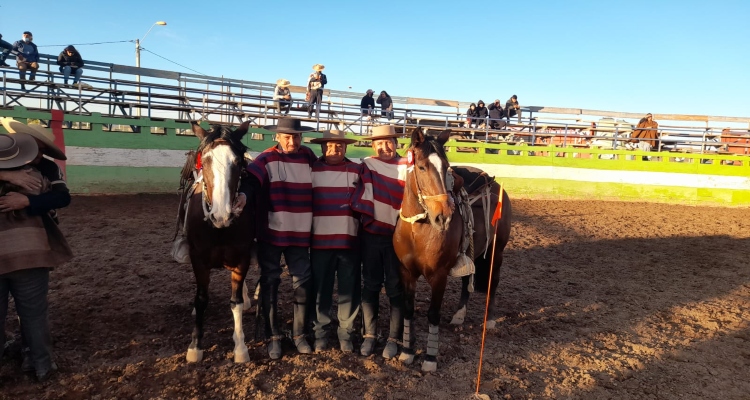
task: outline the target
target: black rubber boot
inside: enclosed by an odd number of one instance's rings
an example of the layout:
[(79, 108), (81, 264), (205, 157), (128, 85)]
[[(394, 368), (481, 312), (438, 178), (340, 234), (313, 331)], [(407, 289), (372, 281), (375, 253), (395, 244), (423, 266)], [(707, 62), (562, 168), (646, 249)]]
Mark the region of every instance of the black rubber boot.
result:
[(292, 332), (295, 345), (300, 354), (308, 354), (312, 353), (312, 349), (305, 337), (305, 327), (307, 324), (307, 318), (309, 305), (308, 302), (308, 295), (313, 282), (309, 280), (294, 290), (294, 309), (293, 328)]
[(377, 336), (377, 323), (379, 311), (379, 292), (373, 292), (363, 288), (362, 293), (362, 301), (361, 305), (364, 327), (364, 339), (360, 351), (363, 356), (368, 356), (372, 354)]

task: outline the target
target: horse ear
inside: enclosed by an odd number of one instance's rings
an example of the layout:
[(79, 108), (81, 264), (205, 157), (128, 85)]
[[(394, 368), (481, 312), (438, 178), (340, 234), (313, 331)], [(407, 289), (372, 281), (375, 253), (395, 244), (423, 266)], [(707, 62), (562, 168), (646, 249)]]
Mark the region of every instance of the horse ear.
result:
[(425, 139), (424, 134), (421, 127), (416, 127), (412, 133), (411, 142), (411, 146), (417, 146), (421, 145), (424, 141)]
[(244, 135), (247, 134), (249, 128), (250, 122), (251, 121), (244, 121), (238, 128), (232, 132), (232, 137), (236, 140), (241, 140)]
[(451, 130), (449, 129), (445, 129), (439, 134), (437, 138), (437, 142), (443, 145), (447, 142), (450, 136)]
[(194, 134), (201, 140), (202, 140), (206, 137), (208, 133), (197, 123), (193, 121), (191, 121), (191, 127)]

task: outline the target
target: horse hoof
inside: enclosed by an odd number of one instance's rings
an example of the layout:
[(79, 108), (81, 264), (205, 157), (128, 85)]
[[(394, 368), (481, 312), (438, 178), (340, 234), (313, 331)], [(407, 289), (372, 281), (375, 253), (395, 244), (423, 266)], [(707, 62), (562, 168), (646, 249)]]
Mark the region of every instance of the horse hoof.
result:
[(488, 320), (486, 325), (489, 330), (495, 329), (496, 325), (496, 321), (494, 320)]
[(235, 348), (234, 357), (234, 362), (237, 363), (245, 363), (249, 361), (250, 361), (248, 350), (246, 346), (242, 346), (242, 348), (236, 349)]
[(402, 352), (399, 357), (399, 361), (403, 363), (404, 364), (409, 365), (413, 363), (414, 359), (414, 355), (405, 353)]
[(186, 357), (187, 362), (193, 363), (202, 361), (203, 357), (203, 350), (202, 350), (195, 348), (189, 348), (187, 352)]
[(466, 307), (463, 307), (457, 311), (454, 315), (450, 323), (453, 325), (462, 325), (464, 322), (466, 315)]
[(437, 369), (437, 362), (435, 361), (423, 361), (422, 366), (422, 371), (425, 372), (435, 372)]

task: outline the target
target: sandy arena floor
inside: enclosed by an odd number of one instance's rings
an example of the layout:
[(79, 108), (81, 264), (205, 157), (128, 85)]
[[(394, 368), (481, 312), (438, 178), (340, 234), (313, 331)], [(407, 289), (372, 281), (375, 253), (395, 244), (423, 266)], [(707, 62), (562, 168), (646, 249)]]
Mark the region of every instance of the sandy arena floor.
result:
[[(515, 200), (512, 238), (506, 252), (499, 293), (498, 328), (488, 333), (481, 392), (495, 399), (748, 399), (750, 393), (750, 209), (730, 209), (613, 202)], [(178, 198), (168, 195), (76, 197), (72, 205), (61, 213), (62, 226), (78, 257), (51, 274), (50, 315), (60, 373), (48, 383), (40, 384), (20, 372), (19, 341), (11, 342), (0, 367), (0, 399), (242, 399), (466, 399), (474, 394), (484, 301), (474, 294), (465, 326), (456, 329), (448, 324), (457, 303), (460, 281), (451, 280), (443, 310), (438, 373), (424, 374), (420, 371), (421, 353), (410, 367), (382, 359), (378, 354), (367, 358), (334, 350), (311, 356), (294, 355), (291, 343), (285, 343), (285, 356), (279, 361), (268, 361), (263, 344), (253, 340), (256, 323), (253, 309), (243, 318), (252, 362), (239, 365), (232, 364), (232, 318), (229, 306), (229, 273), (214, 271), (206, 327), (206, 349), (204, 362), (189, 366), (184, 359), (193, 324), (191, 313), (194, 286), (191, 268), (172, 263), (169, 252)], [(426, 344), (427, 285), (421, 280), (417, 297), (417, 338), (420, 351)], [(290, 279), (285, 277), (281, 288), (288, 292), (280, 301), (283, 318), (291, 319)], [(10, 317), (5, 326), (12, 340), (19, 333), (16, 319)], [(258, 274), (254, 270), (248, 280), (254, 283)]]

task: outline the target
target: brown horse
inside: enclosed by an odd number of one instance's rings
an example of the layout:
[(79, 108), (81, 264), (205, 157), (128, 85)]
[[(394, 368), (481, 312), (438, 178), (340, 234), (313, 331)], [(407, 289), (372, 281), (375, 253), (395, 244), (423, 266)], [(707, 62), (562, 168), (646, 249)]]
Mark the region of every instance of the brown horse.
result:
[[(407, 173), (400, 218), (396, 226), (393, 240), (396, 253), (401, 263), (401, 275), (405, 293), (403, 351), (399, 358), (403, 362), (409, 364), (414, 360), (414, 338), (412, 327), (416, 283), (420, 275), (424, 276), (431, 289), (432, 294), (428, 313), (429, 331), (426, 357), (422, 365), (423, 371), (435, 371), (437, 367), (440, 311), (450, 269), (455, 265), (465, 224), (459, 212), (455, 212), (454, 198), (446, 186), (449, 164), (443, 146), (450, 136), (450, 130), (443, 131), (436, 139), (425, 134), (418, 127), (412, 134), (409, 150), (412, 154), (413, 163)], [(499, 271), (502, 260), (502, 252), (510, 236), (511, 205), (504, 192), (503, 214), (498, 226), (495, 261), (492, 276), (489, 276), (489, 251), (486, 258), (482, 257), (487, 235), (492, 235), (492, 228), (487, 229), (481, 210), (474, 209), (476, 225), (474, 237), (478, 286), (491, 285), (491, 300), (494, 304), (495, 291), (499, 281)], [(461, 308), (465, 310), (468, 294), (469, 278), (464, 278)], [(492, 213), (497, 204), (497, 193), (493, 200)], [(500, 192), (495, 183), (495, 193)]]
[(246, 148), (240, 139), (247, 133), (249, 123), (245, 122), (234, 132), (225, 127), (214, 126), (209, 133), (194, 123), (192, 129), (201, 142), (198, 152), (202, 166), (202, 176), (196, 183), (196, 189), (189, 200), (185, 221), (189, 252), (197, 285), (195, 300), (195, 326), (186, 357), (188, 362), (200, 362), (203, 356), (203, 321), (208, 302), (208, 290), (211, 269), (223, 267), (231, 271), (231, 292), (230, 305), (234, 319), (234, 362), (247, 362), (249, 358), (242, 326), (242, 310), (248, 308), (243, 301), (244, 282), (251, 260), (255, 234), (253, 212), (253, 205), (249, 203), (241, 210), (234, 210), (233, 205), (237, 198), (240, 179), (248, 164), (244, 156)]

